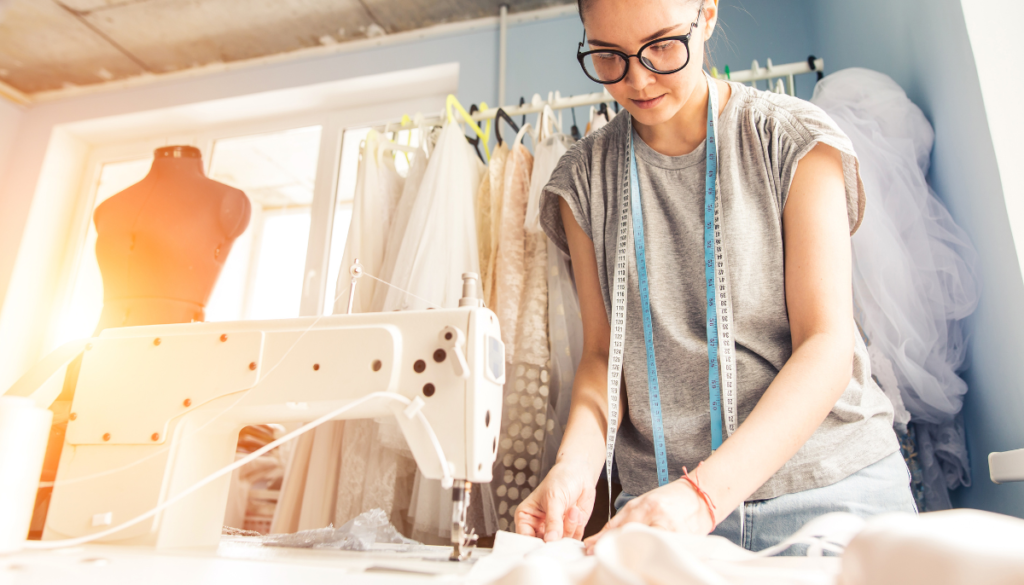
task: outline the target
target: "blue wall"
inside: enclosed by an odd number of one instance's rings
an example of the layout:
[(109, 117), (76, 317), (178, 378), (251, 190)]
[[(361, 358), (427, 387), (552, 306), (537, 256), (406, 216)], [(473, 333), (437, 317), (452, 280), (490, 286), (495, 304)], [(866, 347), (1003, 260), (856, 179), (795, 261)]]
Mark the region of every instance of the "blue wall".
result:
[(856, 66), (882, 71), (895, 79), (931, 121), (937, 133), (929, 179), (959, 225), (967, 231), (980, 254), (983, 290), (979, 308), (967, 323), (971, 338), (967, 370), (964, 376), (969, 386), (964, 408), (974, 484), (971, 488), (961, 488), (954, 496), (955, 505), (984, 509), (1024, 517), (1024, 483), (996, 485), (989, 480), (987, 453), (1024, 447), (1024, 392), (1019, 365), (1024, 344), (1024, 286), (1011, 232), (976, 68), (959, 0), (810, 0), (816, 43), (829, 71)]

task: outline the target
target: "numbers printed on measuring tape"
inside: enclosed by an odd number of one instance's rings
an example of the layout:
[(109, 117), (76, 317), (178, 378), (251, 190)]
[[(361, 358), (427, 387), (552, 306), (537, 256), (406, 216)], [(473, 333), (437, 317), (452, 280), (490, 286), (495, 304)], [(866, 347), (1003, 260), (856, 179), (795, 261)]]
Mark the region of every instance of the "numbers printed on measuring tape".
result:
[[(606, 476), (610, 495), (616, 433), (619, 414), (625, 334), (628, 270), (628, 251), (629, 229), (632, 224), (643, 321), (653, 438), (659, 485), (668, 483), (667, 458), (651, 318), (640, 189), (637, 175), (631, 118), (627, 122), (628, 143), (627, 166), (620, 195), (618, 230), (612, 298), (611, 333), (607, 382)], [(735, 390), (734, 340), (730, 333), (731, 318), (728, 309), (729, 292), (726, 255), (722, 241), (721, 200), (718, 196), (717, 139), (718, 94), (714, 81), (705, 73), (709, 89), (707, 132), (707, 173), (705, 195), (705, 265), (707, 285), (709, 380), (709, 405), (712, 416), (712, 449), (716, 450), (722, 441), (722, 395), (724, 389), (724, 419), (727, 436), (731, 436), (737, 425)], [(612, 511), (612, 502), (609, 496), (609, 516)]]

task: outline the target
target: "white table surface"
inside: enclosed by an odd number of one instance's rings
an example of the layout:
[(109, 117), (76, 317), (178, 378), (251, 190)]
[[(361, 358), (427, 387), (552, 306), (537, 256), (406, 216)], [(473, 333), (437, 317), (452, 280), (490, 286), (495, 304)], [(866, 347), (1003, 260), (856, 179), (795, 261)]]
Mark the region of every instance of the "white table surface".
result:
[[(7, 585), (92, 585), (151, 584), (224, 585), (233, 583), (279, 585), (298, 583), (305, 585), (380, 584), (461, 583), (473, 563), (448, 561), (450, 547), (419, 547), (414, 551), (401, 552), (387, 545), (379, 545), (371, 552), (363, 552), (265, 547), (254, 537), (224, 537), (218, 549), (184, 549), (159, 552), (151, 548), (107, 545), (90, 545), (51, 551), (25, 551), (0, 557), (0, 584)], [(474, 551), (475, 558), (488, 554), (487, 550)]]

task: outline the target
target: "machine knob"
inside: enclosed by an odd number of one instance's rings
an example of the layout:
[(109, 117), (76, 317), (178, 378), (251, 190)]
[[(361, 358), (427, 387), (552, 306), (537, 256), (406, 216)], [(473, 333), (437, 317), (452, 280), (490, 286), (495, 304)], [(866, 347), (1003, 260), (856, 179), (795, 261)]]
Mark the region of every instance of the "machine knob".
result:
[(439, 340), (442, 346), (446, 351), (455, 357), (451, 361), (455, 376), (465, 379), (469, 377), (469, 369), (468, 362), (465, 355), (465, 337), (461, 330), (455, 327), (447, 326), (439, 334)]

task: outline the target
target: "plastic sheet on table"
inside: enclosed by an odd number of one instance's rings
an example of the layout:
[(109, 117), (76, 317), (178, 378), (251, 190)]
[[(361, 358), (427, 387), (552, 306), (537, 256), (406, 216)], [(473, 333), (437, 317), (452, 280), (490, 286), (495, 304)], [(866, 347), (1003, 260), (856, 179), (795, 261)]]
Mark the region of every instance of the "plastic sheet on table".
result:
[(339, 528), (331, 526), (288, 534), (275, 534), (264, 537), (262, 542), (263, 546), (344, 550), (357, 551), (368, 551), (378, 544), (406, 545), (396, 550), (411, 550), (422, 544), (403, 536), (390, 522), (386, 513), (381, 508), (376, 508), (359, 515)]

